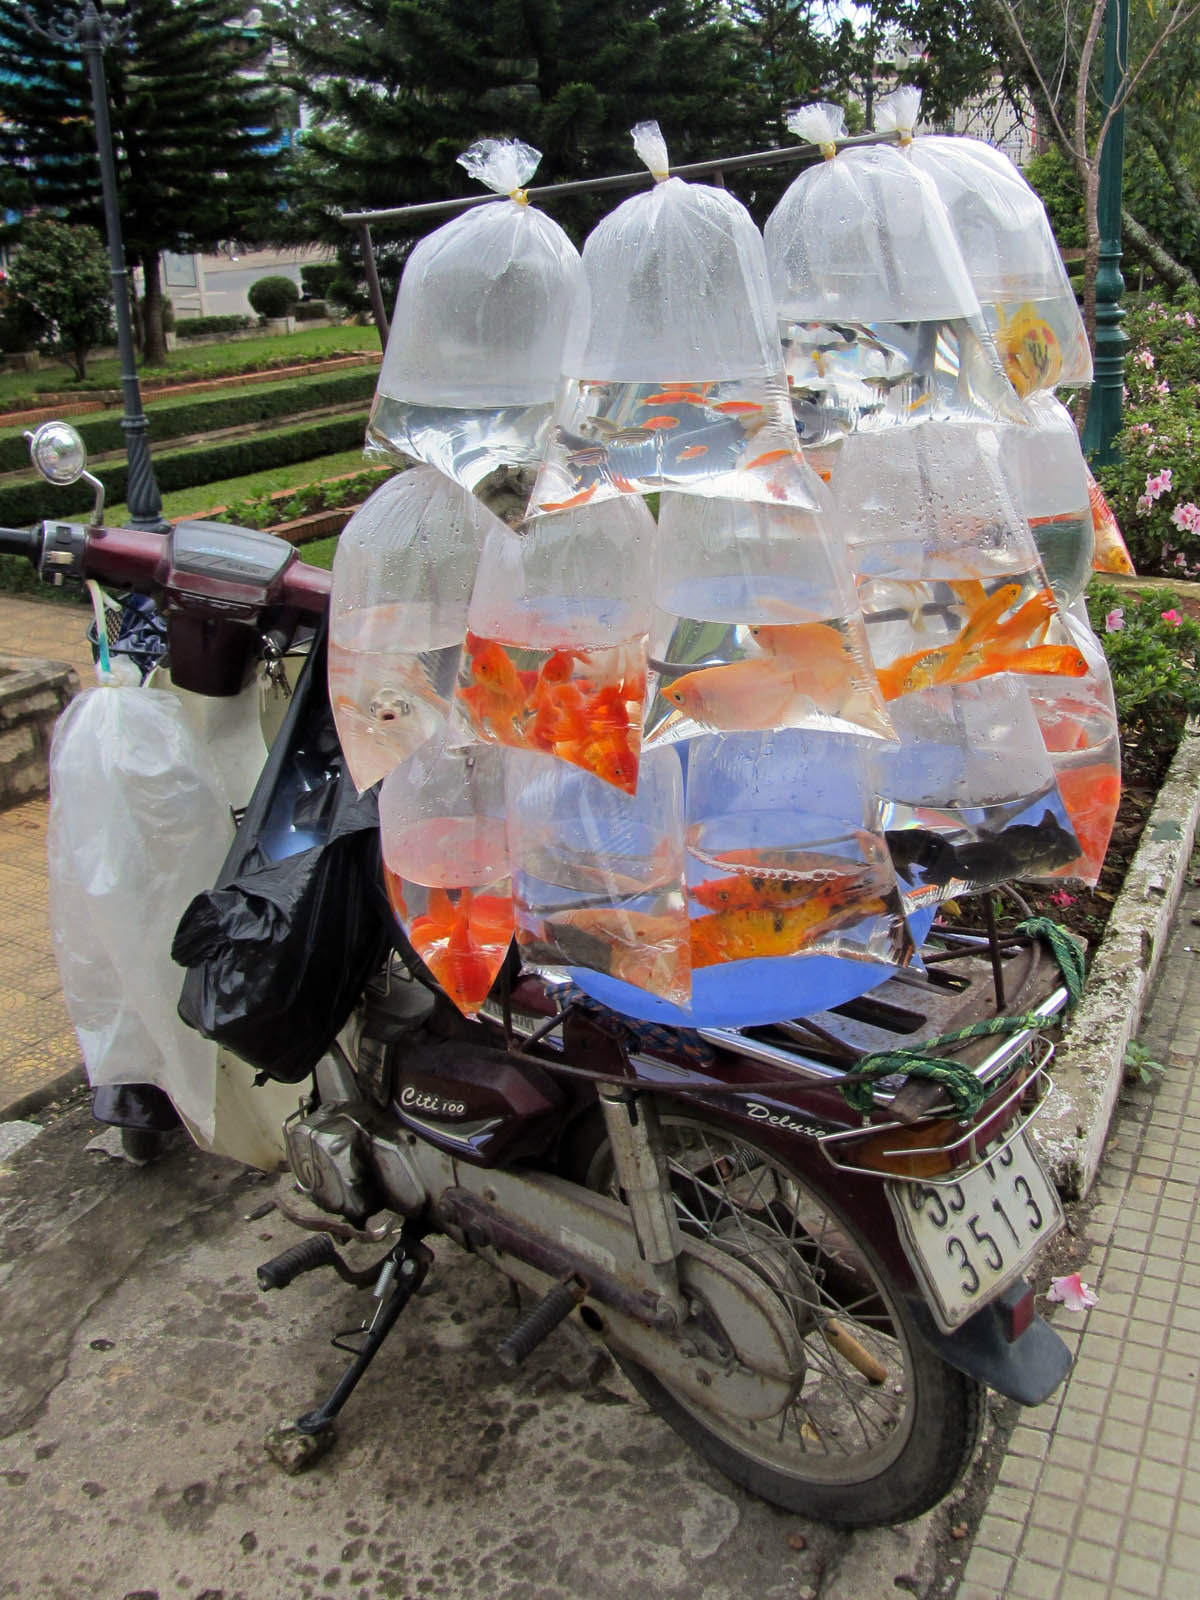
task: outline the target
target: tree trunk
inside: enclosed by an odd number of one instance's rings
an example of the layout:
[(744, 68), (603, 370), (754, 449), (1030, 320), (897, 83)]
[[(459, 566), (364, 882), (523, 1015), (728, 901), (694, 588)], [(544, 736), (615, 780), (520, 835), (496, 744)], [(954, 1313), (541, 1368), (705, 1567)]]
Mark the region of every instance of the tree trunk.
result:
[(74, 344), (65, 351), (68, 355), (76, 381), (83, 381), (86, 377), (86, 364), (89, 348), (88, 344)]
[(1122, 210), (1124, 236), (1131, 249), (1141, 255), (1161, 280), (1172, 290), (1184, 289), (1200, 295), (1200, 283), (1188, 267), (1174, 258), (1131, 214), (1126, 208)]
[(165, 358), (166, 350), (163, 323), (163, 301), (159, 257), (157, 253), (142, 255), (140, 263), (143, 275), (144, 359), (147, 365), (160, 364)]

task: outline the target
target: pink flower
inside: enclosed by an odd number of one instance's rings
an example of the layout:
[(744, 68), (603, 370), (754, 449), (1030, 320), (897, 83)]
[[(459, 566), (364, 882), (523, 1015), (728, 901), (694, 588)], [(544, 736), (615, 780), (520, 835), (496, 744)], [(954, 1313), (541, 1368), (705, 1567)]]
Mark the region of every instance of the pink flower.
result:
[(1171, 521), (1178, 529), (1195, 532), (1200, 524), (1200, 508), (1190, 501), (1177, 506), (1171, 515)]
[(1155, 359), (1151, 351), (1145, 347), (1137, 351), (1135, 358), (1148, 370), (1152, 370), (1155, 365)]
[(1189, 328), (1194, 328), (1196, 325), (1196, 319), (1190, 311), (1186, 310), (1183, 313), (1182, 319)]
[(1161, 613), (1161, 618), (1172, 626), (1177, 627), (1181, 625), (1183, 619), (1176, 609), (1172, 608)]
[(1136, 509), (1139, 514), (1144, 515), (1148, 514), (1152, 506), (1153, 502), (1150, 496), (1144, 494), (1138, 497), (1136, 504)]
[(1062, 890), (1058, 890), (1050, 894), (1048, 898), (1052, 904), (1064, 908), (1075, 903), (1077, 897)]
[(1098, 1303), (1098, 1296), (1082, 1280), (1078, 1272), (1052, 1279), (1047, 1295), (1049, 1301), (1063, 1303), (1069, 1311), (1084, 1311)]
[(1171, 393), (1170, 385), (1166, 379), (1162, 379), (1157, 383), (1153, 385), (1153, 392), (1161, 396), (1165, 396)]
[(1150, 500), (1155, 501), (1164, 493), (1170, 490), (1172, 486), (1172, 470), (1168, 467), (1162, 469), (1156, 474), (1148, 474), (1146, 479), (1145, 494)]
[(1105, 615), (1105, 633), (1111, 633), (1123, 629), (1124, 623), (1123, 607), (1118, 606)]

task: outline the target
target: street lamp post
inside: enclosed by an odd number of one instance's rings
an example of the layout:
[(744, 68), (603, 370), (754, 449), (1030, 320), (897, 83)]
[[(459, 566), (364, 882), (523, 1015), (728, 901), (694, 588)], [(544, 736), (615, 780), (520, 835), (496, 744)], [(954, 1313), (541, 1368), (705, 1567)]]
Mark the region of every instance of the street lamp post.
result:
[(148, 422), (142, 408), (130, 314), (129, 287), (120, 217), (103, 55), (106, 46), (122, 38), (128, 27), (127, 20), (99, 13), (93, 0), (87, 0), (81, 12), (66, 10), (52, 23), (53, 31), (44, 30), (30, 10), (23, 12), (30, 29), (51, 42), (79, 46), (88, 66), (111, 273), (124, 413), (120, 425), (125, 436), (128, 473), (126, 496), (130, 526), (164, 532), (169, 526), (162, 516), (162, 505), (149, 450)]
[[(1122, 188), (1124, 149), (1124, 108), (1113, 114), (1101, 153), (1098, 204), (1100, 251), (1096, 282), (1096, 320), (1094, 378), (1081, 444), (1093, 467), (1104, 464), (1116, 458), (1115, 438), (1120, 428), (1127, 338), (1120, 325), (1125, 313), (1120, 303), (1125, 285), (1120, 269), (1122, 250)], [(1128, 0), (1108, 0), (1107, 7), (1101, 117), (1106, 116), (1122, 89), (1126, 72), (1128, 48)]]

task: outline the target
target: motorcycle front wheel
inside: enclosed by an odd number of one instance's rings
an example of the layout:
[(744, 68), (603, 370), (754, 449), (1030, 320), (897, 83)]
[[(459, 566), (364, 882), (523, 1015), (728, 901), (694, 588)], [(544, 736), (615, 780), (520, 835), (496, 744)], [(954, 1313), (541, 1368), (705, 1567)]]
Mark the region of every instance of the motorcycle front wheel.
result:
[[(940, 1360), (921, 1338), (906, 1305), (861, 1229), (791, 1168), (751, 1142), (695, 1115), (660, 1106), (660, 1117), (679, 1225), (684, 1233), (730, 1253), (756, 1275), (793, 1324), (803, 1356), (790, 1400), (777, 1417), (757, 1422), (716, 1406), (702, 1406), (665, 1376), (619, 1356), (620, 1367), (644, 1399), (692, 1448), (744, 1488), (788, 1511), (844, 1526), (884, 1525), (911, 1519), (942, 1500), (969, 1465), (982, 1423), (984, 1390)], [(600, 1126), (575, 1147), (575, 1175), (593, 1189), (617, 1195), (610, 1148)]]

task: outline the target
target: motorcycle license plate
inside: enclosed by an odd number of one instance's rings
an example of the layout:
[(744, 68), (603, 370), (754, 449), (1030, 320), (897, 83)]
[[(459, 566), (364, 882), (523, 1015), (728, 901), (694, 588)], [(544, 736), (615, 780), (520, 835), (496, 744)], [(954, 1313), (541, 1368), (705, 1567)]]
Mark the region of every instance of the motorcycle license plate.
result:
[(955, 1182), (935, 1185), (890, 1182), (886, 1188), (909, 1260), (926, 1291), (935, 1320), (944, 1332), (951, 1332), (1022, 1273), (1023, 1268), (1064, 1223), (1059, 1199), (1023, 1132), (1006, 1147)]

